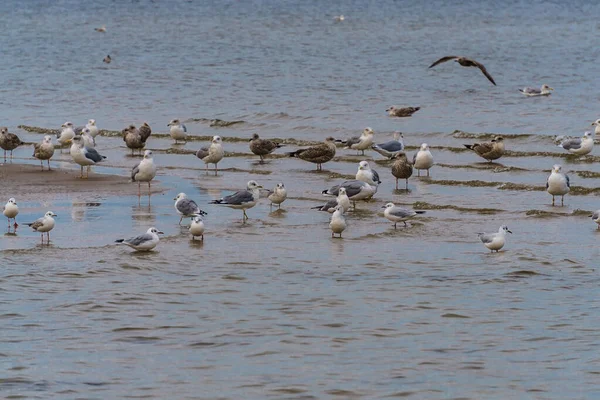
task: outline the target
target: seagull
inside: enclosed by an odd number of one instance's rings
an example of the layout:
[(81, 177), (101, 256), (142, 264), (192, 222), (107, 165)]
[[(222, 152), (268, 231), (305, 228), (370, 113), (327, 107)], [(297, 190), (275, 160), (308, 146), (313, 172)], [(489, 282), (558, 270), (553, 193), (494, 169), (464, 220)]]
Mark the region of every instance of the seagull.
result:
[(429, 170), (434, 164), (432, 155), (429, 149), (428, 144), (424, 143), (421, 146), (419, 151), (414, 154), (413, 159), (413, 163), (414, 169), (416, 169), (418, 173), (418, 176), (420, 176), (420, 170), (424, 169), (427, 170), (427, 176), (429, 176)]
[(593, 133), (589, 131), (586, 131), (582, 138), (572, 139), (568, 139), (561, 142), (558, 146), (564, 149), (573, 154), (578, 155), (585, 155), (589, 154), (592, 150), (594, 144)]
[(141, 153), (141, 149), (145, 147), (145, 141), (142, 136), (139, 130), (134, 125), (130, 125), (121, 131), (123, 138), (123, 140), (128, 148), (131, 149), (131, 155), (134, 156), (134, 150), (139, 150)]
[(395, 160), (391, 167), (391, 171), (392, 175), (396, 178), (396, 190), (398, 190), (398, 179), (406, 179), (406, 185), (405, 189), (408, 190), (408, 178), (412, 177), (413, 170), (413, 166), (408, 160), (404, 152), (399, 152), (392, 158)]
[(600, 229), (600, 210), (596, 210), (590, 217), (594, 223), (595, 222), (598, 226), (597, 229)]
[(395, 206), (391, 201), (385, 205), (381, 207), (385, 209), (384, 212), (384, 217), (393, 222), (394, 222), (394, 228), (397, 229), (397, 222), (403, 222), (405, 226), (407, 226), (406, 221), (415, 217), (416, 215), (425, 213), (425, 211), (416, 211), (403, 208)]
[(337, 205), (331, 217), (329, 226), (332, 232), (332, 239), (336, 233), (339, 234), (339, 238), (342, 238), (342, 232), (346, 229), (347, 225), (345, 220), (343, 208), (341, 205)]
[(498, 252), (505, 244), (505, 237), (507, 232), (512, 234), (512, 233), (505, 224), (499, 228), (498, 233), (479, 233), (478, 236), (484, 245), (493, 252), (494, 251)]
[(54, 155), (54, 146), (52, 142), (52, 136), (46, 135), (43, 140), (39, 143), (34, 144), (34, 152), (32, 156), (40, 160), (41, 164), (42, 172), (43, 170), (43, 161), (47, 159), (48, 166), (48, 170), (51, 170), (49, 162), (50, 158)]
[(495, 136), (490, 142), (476, 143), (472, 145), (465, 144), (464, 147), (475, 152), (477, 154), (490, 162), (493, 160), (499, 159), (503, 154), (505, 149), (503, 139), (503, 137), (499, 136)]
[(150, 227), (146, 233), (138, 236), (125, 239), (119, 239), (114, 242), (126, 245), (138, 251), (149, 251), (155, 248), (158, 244), (160, 240), (158, 234), (164, 234), (164, 232), (160, 231), (153, 227)]
[(464, 67), (475, 67), (479, 68), (489, 81), (495, 85), (496, 85), (494, 80), (483, 65), (476, 61), (465, 57), (459, 56), (445, 56), (436, 61), (428, 67), (431, 68), (439, 64), (452, 60), (454, 60)]
[(200, 159), (205, 163), (206, 167), (206, 171), (208, 172), (208, 164), (215, 164), (215, 175), (217, 174), (218, 168), (218, 163), (223, 159), (224, 155), (224, 150), (222, 144), (222, 140), (220, 136), (213, 136), (210, 147), (203, 147), (196, 152), (196, 157)]
[(203, 220), (201, 216), (195, 216), (194, 218), (193, 216), (189, 229), (189, 231), (192, 235), (192, 241), (193, 239), (194, 241), (196, 236), (200, 236), (202, 242), (204, 239), (204, 235), (205, 228)]
[(555, 204), (555, 196), (561, 196), (561, 205), (565, 206), (564, 205), (564, 195), (570, 191), (570, 181), (569, 177), (561, 172), (562, 166), (558, 164), (554, 165), (550, 175), (547, 180), (546, 187), (547, 192), (552, 196), (552, 206), (556, 205)]
[(80, 178), (83, 179), (83, 167), (87, 165), (87, 172), (86, 179), (89, 178), (89, 174), (90, 166), (98, 163), (107, 158), (101, 155), (93, 148), (85, 147), (81, 136), (75, 136), (72, 140), (72, 144), (70, 149), (70, 153), (73, 161), (81, 166), (81, 174)]
[(347, 212), (350, 208), (350, 201), (346, 193), (346, 189), (343, 187), (339, 188), (337, 197), (328, 201), (327, 203), (316, 207), (311, 207), (311, 209), (316, 209), (320, 211), (324, 211), (329, 213), (333, 213), (335, 211), (335, 207), (338, 205), (342, 206), (344, 212)]
[(104, 57), (103, 60), (104, 63), (109, 64), (111, 63), (112, 59), (110, 55), (108, 55)]
[(103, 25), (100, 27), (95, 28), (94, 27), (95, 31), (103, 33), (107, 32), (106, 31), (106, 27), (107, 26)]
[(139, 132), (144, 143), (147, 141), (150, 136), (152, 132), (152, 130), (148, 123), (145, 122), (140, 126), (139, 131)]
[(372, 146), (374, 133), (373, 129), (367, 126), (363, 131), (360, 136), (353, 137), (344, 141), (338, 141), (345, 145), (344, 149), (354, 149), (358, 151), (362, 151), (362, 155), (364, 155), (364, 151)]
[(421, 107), (406, 107), (390, 106), (386, 111), (390, 117), (411, 117), (415, 112), (419, 111)]
[(345, 20), (345, 19), (344, 15), (338, 15), (340, 16), (336, 16), (333, 18), (335, 22), (341, 22)]
[(321, 165), (333, 159), (336, 153), (335, 139), (332, 137), (327, 137), (323, 143), (303, 149), (295, 150), (297, 151), (285, 153), (291, 157), (296, 157), (303, 160), (317, 164), (317, 171), (323, 170)]
[(8, 226), (10, 230), (10, 220), (13, 219), (15, 229), (17, 226), (18, 228), (18, 224), (16, 221), (16, 216), (18, 215), (19, 211), (15, 198), (10, 198), (6, 204), (3, 208), (3, 212), (4, 216), (6, 216), (8, 220)]
[(75, 136), (75, 132), (74, 130), (73, 123), (71, 122), (66, 122), (61, 126), (62, 128), (61, 132), (57, 134), (57, 139), (61, 146), (61, 151), (64, 146), (70, 143)]
[(322, 194), (326, 196), (338, 196), (340, 188), (344, 188), (349, 199), (349, 200), (353, 202), (353, 208), (356, 209), (356, 201), (368, 199), (372, 197), (377, 191), (377, 186), (374, 186), (362, 181), (356, 180), (348, 180), (339, 185), (335, 185), (329, 189), (323, 191)]
[(150, 199), (151, 191), (151, 182), (156, 175), (157, 170), (155, 165), (153, 161), (152, 154), (153, 154), (151, 150), (145, 150), (143, 158), (138, 165), (133, 168), (131, 175), (132, 181), (138, 183), (138, 198), (141, 198), (141, 182), (148, 182), (148, 196)]
[(10, 150), (10, 158), (12, 161), (13, 155), (13, 150), (19, 146), (19, 145), (24, 144), (18, 137), (17, 135), (8, 132), (8, 128), (3, 126), (0, 130), (0, 146), (4, 151), (4, 160), (6, 163), (6, 152)]
[(600, 134), (600, 119), (598, 119), (591, 124), (591, 125), (596, 127), (595, 128), (594, 133), (596, 134)]
[(551, 88), (548, 84), (543, 84), (540, 89), (538, 89), (530, 87), (524, 87), (523, 89), (519, 89), (520, 92), (529, 97), (542, 96), (547, 96), (551, 95), (551, 91), (555, 89)]
[(379, 144), (375, 144), (370, 147), (383, 156), (391, 159), (396, 154), (404, 150), (403, 134), (400, 132), (393, 132), (393, 140), (389, 141)]
[(95, 148), (96, 143), (94, 138), (91, 134), (91, 132), (89, 128), (85, 127), (82, 129), (81, 136), (85, 147)]
[(187, 142), (187, 129), (185, 125), (181, 123), (179, 119), (175, 119), (170, 121), (167, 125), (170, 129), (170, 136), (174, 139), (176, 144), (181, 140), (185, 142), (186, 140)]
[(250, 139), (249, 148), (255, 155), (259, 155), (261, 163), (264, 159), (264, 156), (272, 153), (275, 149), (283, 147), (285, 145), (270, 140), (264, 139), (260, 139), (258, 134), (254, 133)]
[(243, 213), (243, 221), (245, 222), (248, 218), (246, 211), (256, 205), (260, 197), (260, 188), (263, 188), (256, 181), (252, 180), (247, 183), (247, 189), (240, 191), (228, 196), (226, 196), (220, 199), (211, 201), (210, 204), (220, 204), (235, 209), (242, 209)]
[(356, 180), (362, 181), (374, 186), (381, 184), (381, 182), (379, 178), (379, 174), (374, 170), (372, 170), (368, 162), (369, 161), (361, 161), (359, 164), (358, 170), (356, 174)]
[(45, 232), (47, 234), (48, 244), (49, 242), (49, 232), (53, 229), (55, 225), (55, 221), (52, 217), (57, 217), (57, 215), (51, 211), (48, 211), (44, 216), (38, 219), (32, 223), (25, 224), (29, 226), (35, 231), (41, 233), (42, 242), (43, 244), (43, 238)]
[(175, 202), (174, 206), (177, 212), (181, 217), (179, 222), (179, 226), (184, 218), (207, 215), (207, 213), (199, 208), (196, 202), (190, 199), (188, 199), (186, 193), (180, 193), (174, 198)]
[(278, 209), (282, 208), (281, 207), (281, 203), (282, 203), (286, 200), (287, 196), (287, 191), (283, 183), (277, 183), (275, 187), (272, 191), (268, 191), (269, 193), (267, 197), (271, 202), (271, 209), (273, 205), (274, 204), (278, 205)]
[(89, 129), (89, 131), (90, 135), (94, 138), (99, 134), (99, 130), (96, 124), (96, 120), (94, 119), (89, 119), (88, 122), (85, 127)]

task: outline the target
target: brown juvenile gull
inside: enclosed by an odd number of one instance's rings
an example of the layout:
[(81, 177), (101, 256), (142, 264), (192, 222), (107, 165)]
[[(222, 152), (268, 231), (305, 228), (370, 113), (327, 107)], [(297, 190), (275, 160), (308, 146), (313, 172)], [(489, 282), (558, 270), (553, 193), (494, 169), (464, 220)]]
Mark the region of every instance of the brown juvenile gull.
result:
[(258, 134), (254, 133), (250, 141), (249, 148), (255, 155), (259, 155), (261, 162), (264, 160), (264, 156), (270, 154), (276, 149), (285, 146), (278, 143), (270, 140), (264, 139), (260, 139)]
[(497, 85), (492, 77), (487, 71), (483, 64), (471, 59), (465, 57), (459, 56), (445, 56), (436, 61), (428, 67), (431, 68), (441, 63), (448, 62), (446, 61), (454, 60), (464, 67), (475, 67), (479, 68), (489, 81), (495, 85)]
[(48, 166), (48, 170), (51, 170), (49, 162), (50, 158), (54, 155), (54, 146), (52, 142), (52, 136), (46, 135), (42, 141), (42, 142), (34, 144), (34, 148), (33, 157), (34, 157), (40, 160), (41, 164), (42, 172), (43, 170), (43, 160), (47, 160)]
[(4, 160), (6, 163), (6, 152), (10, 150), (10, 158), (12, 161), (13, 155), (13, 150), (19, 146), (19, 145), (24, 144), (18, 137), (18, 136), (12, 133), (9, 133), (7, 127), (2, 127), (0, 130), (0, 146), (4, 151)]
[(218, 163), (223, 159), (224, 155), (224, 150), (222, 144), (222, 140), (220, 136), (213, 136), (210, 147), (203, 147), (196, 152), (196, 157), (200, 159), (205, 163), (206, 167), (206, 171), (208, 171), (208, 164), (215, 164), (215, 176), (218, 170)]
[(493, 160), (499, 159), (503, 154), (505, 150), (503, 139), (504, 138), (500, 136), (496, 136), (489, 142), (477, 143), (470, 145), (465, 144), (464, 146), (490, 162)]
[(109, 55), (107, 55), (107, 56), (103, 58), (103, 62), (107, 64), (110, 64), (112, 60), (111, 56)]
[(106, 27), (107, 26), (103, 25), (100, 27), (95, 28), (94, 27), (95, 31), (103, 33), (107, 32), (106, 31)]
[(139, 131), (139, 132), (144, 143), (145, 142), (146, 142), (150, 136), (152, 132), (152, 130), (150, 126), (145, 122), (140, 126)]
[(406, 107), (390, 106), (386, 111), (390, 117), (409, 117), (416, 112), (420, 110), (421, 107)]
[(394, 161), (395, 160), (391, 167), (391, 171), (392, 175), (396, 178), (396, 189), (398, 189), (398, 179), (406, 179), (406, 185), (405, 189), (408, 190), (408, 180), (412, 175), (413, 171), (413, 167), (407, 158), (405, 152), (400, 152), (393, 156)]
[(127, 147), (131, 149), (132, 157), (134, 154), (134, 150), (139, 150), (141, 153), (141, 149), (145, 147), (145, 142), (142, 137), (138, 129), (133, 125), (131, 125), (126, 128), (122, 130), (123, 139)]
[(291, 157), (296, 157), (306, 161), (311, 162), (317, 164), (317, 170), (322, 170), (322, 164), (332, 160), (336, 153), (336, 149), (335, 140), (333, 137), (327, 137), (323, 143), (303, 149), (300, 149), (296, 151), (285, 153)]

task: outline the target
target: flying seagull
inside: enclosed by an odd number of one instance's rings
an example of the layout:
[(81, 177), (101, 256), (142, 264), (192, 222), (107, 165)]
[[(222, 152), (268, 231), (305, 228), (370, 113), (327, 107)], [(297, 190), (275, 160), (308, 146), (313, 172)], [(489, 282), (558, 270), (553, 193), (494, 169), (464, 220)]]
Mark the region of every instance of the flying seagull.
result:
[(487, 71), (483, 64), (471, 59), (465, 57), (459, 56), (445, 56), (434, 62), (434, 63), (428, 67), (431, 68), (439, 64), (452, 60), (459, 63), (462, 67), (476, 67), (480, 69), (482, 73), (486, 76), (489, 81), (495, 85), (497, 85), (492, 77)]

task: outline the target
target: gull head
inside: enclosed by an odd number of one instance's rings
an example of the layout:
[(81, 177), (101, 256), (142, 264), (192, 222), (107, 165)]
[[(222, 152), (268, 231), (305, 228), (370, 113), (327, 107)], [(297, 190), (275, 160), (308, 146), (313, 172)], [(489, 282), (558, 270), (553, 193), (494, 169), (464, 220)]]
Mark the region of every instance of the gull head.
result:
[(550, 90), (554, 90), (553, 88), (546, 84), (543, 84), (541, 88), (542, 91), (546, 90), (546, 91)]
[(57, 214), (53, 213), (55, 212), (49, 211), (45, 214), (45, 217), (57, 217)]
[(388, 203), (383, 206), (382, 207), (382, 208), (386, 209), (394, 207), (394, 203), (390, 202)]
[(492, 141), (493, 142), (503, 142), (503, 140), (504, 140), (502, 136), (495, 136)]
[(368, 135), (373, 135), (374, 133), (373, 129), (369, 127), (367, 127), (363, 130), (363, 134)]
[(402, 159), (406, 161), (406, 153), (405, 153), (401, 151), (397, 153), (392, 156), (392, 159)]
[(94, 126), (96, 125), (96, 120), (94, 119), (89, 119), (88, 122), (89, 125)]
[(592, 139), (593, 137), (593, 133), (590, 131), (586, 131), (583, 136), (584, 139), (589, 139), (587, 138)]
[(259, 135), (257, 133), (253, 133), (255, 134), (252, 134), (252, 137), (250, 141), (254, 140), (258, 140), (259, 139)]
[(339, 195), (346, 195), (346, 189), (342, 187), (339, 190)]
[(277, 189), (284, 189), (285, 187), (283, 183), (277, 183), (276, 186)]
[(201, 216), (196, 216), (192, 218), (192, 221), (196, 223), (200, 223), (204, 221), (203, 220)]
[(326, 138), (325, 141), (328, 142), (334, 143), (335, 142), (335, 138), (334, 138), (330, 136)]
[(552, 172), (555, 173), (561, 173), (562, 168), (561, 165), (557, 164), (556, 163), (553, 167)]
[(0, 133), (4, 135), (5, 134), (8, 132), (8, 128), (7, 127), (4, 127), (0, 128)]
[(220, 144), (222, 141), (221, 137), (219, 136), (213, 136), (212, 143), (216, 144)]
[(44, 135), (43, 141), (44, 143), (48, 143), (48, 144), (52, 143), (52, 137), (48, 135), (46, 135), (45, 137)]
[(82, 135), (85, 134), (91, 134), (91, 132), (89, 128), (86, 127), (82, 129)]
[(509, 233), (513, 234), (512, 233), (508, 228), (506, 225), (504, 225), (500, 227), (499, 232), (504, 233)]
[(429, 149), (429, 145), (427, 143), (423, 143), (420, 148), (421, 151), (428, 151)]
[(256, 182), (257, 181), (251, 180), (247, 182), (247, 188), (248, 190), (259, 189), (263, 187)]
[(393, 136), (394, 140), (398, 141), (401, 138), (403, 138), (403, 136), (402, 132), (398, 131), (395, 131), (393, 134)]
[(599, 126), (600, 124), (600, 119), (598, 119), (591, 124), (593, 126)]
[(79, 146), (79, 147), (83, 147), (84, 144), (81, 136), (79, 135), (77, 135), (72, 138), (73, 145), (74, 144), (75, 144)]
[(185, 193), (182, 192), (178, 194), (173, 200), (177, 201), (181, 199), (183, 199), (187, 197)]
[(167, 125), (168, 126), (175, 126), (180, 125), (180, 123), (179, 119), (174, 119), (170, 121)]
[(358, 169), (361, 170), (370, 170), (370, 167), (368, 162), (366, 161), (360, 161)]
[(396, 109), (395, 106), (390, 106), (387, 110), (386, 108), (386, 112), (394, 111)]
[(154, 227), (152, 227), (148, 229), (147, 233), (152, 234), (164, 234), (164, 232), (160, 231)]
[(11, 198), (8, 200), (8, 204), (9, 203), (16, 205), (17, 205), (15, 198)]
[(145, 159), (149, 159), (152, 158), (152, 154), (153, 154), (151, 150), (145, 150), (143, 158)]
[(68, 121), (66, 122), (62, 125), (60, 126), (63, 128), (73, 128), (73, 123)]

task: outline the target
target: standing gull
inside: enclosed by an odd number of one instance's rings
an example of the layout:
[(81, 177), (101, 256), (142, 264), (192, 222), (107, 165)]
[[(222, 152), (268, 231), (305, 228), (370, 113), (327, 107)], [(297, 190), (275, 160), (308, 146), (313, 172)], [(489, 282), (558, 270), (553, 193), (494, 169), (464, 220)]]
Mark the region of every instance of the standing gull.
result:
[(495, 85), (497, 85), (492, 77), (487, 71), (484, 65), (472, 59), (460, 56), (445, 56), (436, 61), (428, 67), (431, 68), (437, 65), (448, 61), (453, 60), (459, 64), (464, 67), (475, 67), (479, 68), (489, 81)]
[(393, 132), (393, 140), (385, 142), (380, 144), (376, 144), (372, 145), (372, 149), (374, 150), (383, 156), (391, 159), (396, 154), (404, 150), (403, 134), (400, 132)]
[(130, 125), (123, 129), (122, 132), (123, 140), (128, 148), (131, 149), (131, 155), (134, 156), (134, 150), (138, 150), (141, 151), (145, 146), (145, 141), (140, 132), (134, 125)]
[(590, 217), (594, 223), (595, 222), (597, 225), (597, 229), (600, 229), (600, 210), (596, 210)]
[(156, 247), (160, 240), (158, 234), (164, 234), (164, 232), (160, 231), (153, 227), (151, 227), (143, 234), (138, 236), (125, 239), (119, 239), (114, 242), (126, 245), (138, 251), (150, 251)]
[(242, 209), (243, 213), (243, 221), (245, 222), (248, 218), (246, 211), (256, 205), (260, 197), (260, 189), (262, 186), (258, 185), (256, 181), (252, 180), (247, 183), (247, 189), (240, 191), (228, 196), (226, 196), (220, 199), (211, 201), (210, 204), (220, 204), (235, 209)]
[(344, 215), (343, 207), (340, 205), (336, 206), (331, 218), (329, 226), (332, 232), (331, 236), (333, 239), (335, 234), (339, 234), (339, 238), (342, 238), (342, 233), (347, 227), (346, 221)]
[(366, 127), (362, 132), (360, 136), (353, 137), (344, 141), (338, 141), (345, 145), (344, 149), (354, 149), (362, 152), (362, 155), (364, 155), (364, 151), (372, 146), (374, 137), (374, 132), (372, 128)]
[(465, 143), (464, 147), (475, 152), (477, 154), (490, 162), (494, 160), (498, 159), (504, 154), (505, 148), (504, 144), (503, 137), (499, 136), (495, 136), (490, 142), (475, 143), (471, 145)]
[(494, 251), (498, 252), (505, 244), (505, 239), (506, 233), (512, 233), (505, 224), (499, 228), (498, 233), (479, 233), (478, 236), (483, 244), (489, 249), (493, 252)]
[(42, 172), (43, 170), (43, 161), (47, 159), (48, 170), (51, 170), (49, 160), (54, 154), (54, 146), (52, 142), (52, 136), (46, 135), (42, 141), (42, 142), (34, 144), (34, 150), (33, 157), (34, 157), (40, 160), (41, 164)]
[(144, 143), (147, 141), (150, 136), (152, 132), (152, 130), (148, 123), (145, 122), (140, 126), (139, 131), (139, 132)]
[(600, 119), (598, 119), (592, 123), (592, 124), (590, 125), (595, 126), (594, 132), (596, 135), (600, 134)]
[(86, 123), (86, 128), (90, 129), (89, 130), (90, 135), (94, 138), (99, 135), (99, 130), (96, 124), (96, 120), (94, 119), (89, 119), (87, 125)]
[(272, 191), (268, 191), (269, 193), (267, 197), (270, 201), (271, 202), (270, 207), (272, 208), (273, 204), (274, 204), (278, 205), (278, 209), (282, 208), (281, 207), (281, 203), (282, 203), (286, 200), (287, 196), (287, 191), (283, 183), (277, 183), (275, 187)]
[(390, 117), (409, 117), (416, 112), (420, 110), (421, 107), (406, 107), (390, 106), (386, 111)]
[(6, 204), (3, 208), (3, 214), (8, 220), (8, 226), (10, 229), (10, 220), (13, 219), (14, 225), (15, 229), (16, 228), (18, 227), (18, 223), (16, 221), (16, 216), (18, 215), (19, 211), (15, 198), (10, 198)]
[(379, 174), (374, 170), (372, 170), (368, 162), (369, 161), (361, 161), (358, 166), (358, 170), (355, 176), (356, 180), (362, 181), (374, 186), (378, 186), (381, 182), (379, 178)]
[(589, 131), (586, 131), (582, 138), (570, 139), (565, 140), (561, 142), (558, 146), (564, 149), (573, 154), (578, 155), (585, 155), (589, 154), (592, 150), (594, 144), (593, 133)]
[(35, 231), (41, 233), (42, 243), (43, 243), (44, 232), (46, 233), (48, 242), (49, 244), (49, 232), (53, 229), (55, 225), (55, 221), (52, 217), (57, 217), (57, 215), (51, 211), (48, 211), (44, 216), (36, 220), (35, 222), (26, 224), (29, 226)]
[(430, 176), (429, 170), (434, 164), (432, 155), (429, 149), (428, 144), (424, 143), (420, 147), (419, 151), (414, 154), (413, 159), (413, 163), (414, 169), (416, 169), (418, 173), (418, 176), (420, 176), (420, 170), (427, 170), (427, 176)]
[(322, 170), (322, 164), (332, 160), (336, 153), (335, 139), (332, 137), (327, 137), (324, 143), (287, 153), (285, 153), (291, 157), (296, 157), (303, 160), (317, 164), (317, 171)]
[(10, 150), (10, 158), (12, 161), (13, 155), (13, 150), (17, 148), (19, 145), (24, 144), (18, 137), (17, 135), (8, 132), (8, 128), (3, 126), (0, 130), (0, 146), (4, 151), (4, 160), (6, 163), (6, 152)]
[(61, 153), (64, 146), (65, 146), (71, 143), (72, 139), (75, 137), (75, 133), (74, 129), (73, 124), (72, 122), (66, 122), (61, 126), (61, 130), (62, 131), (57, 134), (57, 139), (61, 146)]
[(170, 136), (174, 139), (176, 144), (180, 141), (187, 141), (187, 129), (185, 125), (181, 123), (179, 119), (175, 119), (170, 121), (167, 125), (170, 129)]
[(84, 127), (81, 132), (81, 136), (83, 140), (84, 146), (94, 148), (96, 147), (95, 139), (91, 134), (90, 128)]
[(222, 140), (220, 136), (213, 136), (210, 147), (203, 147), (196, 152), (196, 157), (200, 159), (204, 162), (206, 167), (206, 171), (208, 172), (208, 164), (215, 164), (215, 176), (218, 171), (218, 163), (223, 159), (224, 155), (224, 150), (222, 144)]
[(258, 134), (254, 133), (250, 139), (249, 148), (255, 155), (259, 155), (261, 162), (264, 161), (264, 156), (272, 153), (275, 149), (283, 147), (284, 145), (273, 141), (264, 139), (260, 139)]
[(394, 228), (397, 229), (397, 222), (403, 222), (405, 226), (407, 226), (406, 221), (415, 217), (416, 215), (425, 213), (425, 211), (419, 211), (411, 210), (395, 206), (394, 203), (389, 202), (381, 208), (385, 208), (384, 213), (385, 218), (393, 222), (394, 224)]
[(525, 87), (519, 90), (521, 93), (529, 97), (542, 96), (547, 96), (551, 95), (551, 91), (555, 89), (552, 88), (547, 84), (543, 84), (540, 89), (538, 89), (530, 87)]
[(408, 190), (408, 178), (412, 177), (413, 170), (413, 166), (408, 160), (404, 152), (398, 152), (394, 157), (395, 160), (391, 167), (391, 171), (392, 175), (396, 178), (396, 190), (398, 190), (398, 179), (406, 179), (406, 184), (405, 189)]
[(347, 212), (350, 208), (350, 201), (346, 193), (346, 189), (343, 187), (339, 187), (338, 194), (336, 198), (329, 200), (326, 204), (319, 206), (310, 208), (313, 209), (317, 209), (320, 211), (324, 211), (329, 213), (333, 213), (335, 211), (335, 207), (339, 205), (343, 208), (343, 212)]
[(203, 220), (201, 216), (196, 216), (194, 218), (193, 216), (189, 229), (189, 231), (192, 235), (192, 240), (195, 240), (196, 235), (201, 237), (201, 241), (203, 241), (205, 228)]
[(552, 206), (556, 205), (555, 204), (555, 196), (561, 196), (561, 205), (565, 206), (564, 205), (564, 195), (570, 191), (570, 181), (569, 177), (561, 172), (562, 166), (558, 164), (554, 165), (550, 175), (547, 180), (546, 187), (547, 192), (552, 196)]
[(374, 186), (362, 181), (356, 180), (348, 180), (339, 185), (335, 185), (329, 189), (323, 191), (322, 194), (326, 196), (338, 196), (340, 188), (344, 188), (349, 199), (353, 204), (353, 208), (356, 209), (356, 201), (361, 200), (365, 200), (370, 198), (374, 196), (377, 191), (377, 186)]
[(207, 213), (199, 208), (197, 204), (194, 200), (188, 199), (186, 193), (180, 193), (174, 198), (175, 202), (174, 206), (177, 212), (180, 216), (179, 226), (184, 218), (207, 215)]
[(157, 170), (152, 157), (152, 150), (145, 150), (143, 158), (138, 165), (133, 168), (131, 175), (132, 181), (138, 183), (138, 198), (141, 198), (141, 182), (148, 182), (148, 197), (150, 200), (151, 190), (151, 182), (156, 175)]
[(80, 178), (84, 179), (83, 174), (83, 166), (88, 166), (87, 170), (86, 179), (89, 178), (90, 167), (106, 159), (106, 157), (101, 155), (93, 148), (85, 147), (83, 143), (83, 139), (79, 136), (75, 136), (72, 140), (72, 144), (70, 149), (70, 153), (74, 162), (75, 162), (81, 166), (81, 174)]

